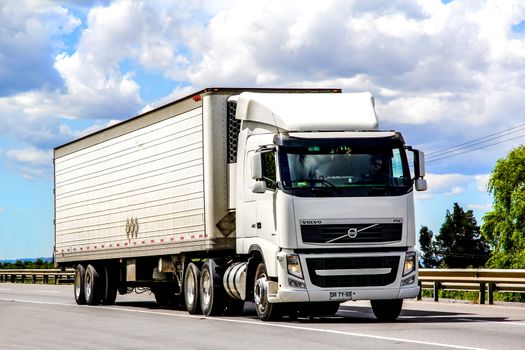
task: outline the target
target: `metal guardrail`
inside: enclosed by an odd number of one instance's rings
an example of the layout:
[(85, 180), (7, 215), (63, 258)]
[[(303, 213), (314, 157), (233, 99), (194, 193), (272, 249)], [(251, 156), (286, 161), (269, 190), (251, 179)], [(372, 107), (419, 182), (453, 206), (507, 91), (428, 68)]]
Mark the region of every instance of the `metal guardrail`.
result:
[(494, 303), (494, 292), (512, 292), (525, 293), (525, 270), (495, 269), (419, 269), (419, 284), (421, 288), (418, 299), (421, 300), (421, 289), (433, 289), (434, 302), (439, 300), (439, 290), (462, 290), (479, 291), (479, 304), (485, 304), (487, 295), (489, 305)]
[(64, 283), (69, 283), (73, 282), (74, 276), (74, 269), (64, 269), (66, 270), (58, 269), (0, 269), (0, 282), (8, 282), (15, 283), (19, 282), (24, 283), (29, 282), (36, 283), (40, 281), (44, 284), (49, 284), (52, 280), (55, 284)]
[[(439, 290), (456, 290), (479, 291), (479, 304), (485, 304), (487, 295), (489, 304), (493, 304), (494, 291), (503, 292), (512, 292), (525, 293), (525, 270), (481, 269), (419, 269), (419, 284), (421, 288), (418, 299), (421, 300), (421, 289), (428, 289), (433, 290), (434, 301), (439, 301)], [(36, 283), (40, 281), (45, 284), (52, 282), (56, 284), (61, 283), (72, 283), (74, 278), (74, 269), (0, 269), (0, 282), (22, 283), (29, 282)]]

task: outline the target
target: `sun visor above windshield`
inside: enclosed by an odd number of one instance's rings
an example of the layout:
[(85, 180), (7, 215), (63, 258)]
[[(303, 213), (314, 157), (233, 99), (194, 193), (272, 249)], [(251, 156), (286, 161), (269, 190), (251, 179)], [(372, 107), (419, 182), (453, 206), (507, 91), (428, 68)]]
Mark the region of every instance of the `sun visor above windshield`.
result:
[(242, 92), (238, 98), (236, 119), (250, 121), (277, 126), (280, 130), (291, 131), (335, 131), (358, 130), (377, 130), (379, 126), (374, 108), (373, 96), (369, 92), (361, 93), (289, 93), (283, 94)]

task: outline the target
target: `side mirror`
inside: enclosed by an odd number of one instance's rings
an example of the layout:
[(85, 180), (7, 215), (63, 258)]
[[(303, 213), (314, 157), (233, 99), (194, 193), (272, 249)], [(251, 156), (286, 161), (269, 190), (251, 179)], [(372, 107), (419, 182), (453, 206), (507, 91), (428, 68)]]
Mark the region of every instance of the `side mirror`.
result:
[(425, 159), (424, 152), (416, 150), (413, 150), (414, 154), (414, 163), (415, 177), (417, 178), (421, 178), (425, 176)]
[(416, 191), (426, 191), (427, 189), (427, 182), (425, 179), (421, 178), (417, 178), (415, 181), (415, 187)]
[(251, 154), (251, 175), (252, 179), (256, 180), (262, 178), (262, 164), (261, 153), (259, 152), (255, 152)]
[(424, 152), (414, 149), (409, 146), (406, 148), (414, 154), (413, 160), (414, 174), (414, 183), (416, 191), (427, 191), (427, 181), (423, 178), (426, 174), (425, 165), (425, 159)]
[(266, 185), (265, 181), (260, 180), (258, 181), (253, 182), (252, 187), (252, 192), (255, 193), (265, 193), (266, 191)]

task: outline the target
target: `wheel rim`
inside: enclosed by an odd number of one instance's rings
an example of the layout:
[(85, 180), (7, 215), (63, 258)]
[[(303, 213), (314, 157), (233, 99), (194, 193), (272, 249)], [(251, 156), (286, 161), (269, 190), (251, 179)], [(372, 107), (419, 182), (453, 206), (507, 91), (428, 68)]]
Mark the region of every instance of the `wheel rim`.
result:
[(206, 306), (210, 305), (212, 297), (212, 285), (210, 276), (208, 271), (204, 270), (202, 274), (202, 286), (203, 294), (202, 296), (203, 300), (203, 304)]
[(74, 286), (75, 292), (75, 296), (77, 300), (80, 298), (81, 290), (81, 280), (80, 271), (78, 270), (76, 270), (75, 277)]
[(92, 278), (91, 273), (87, 272), (86, 274), (85, 281), (85, 294), (87, 299), (89, 299), (91, 295), (92, 289)]
[(267, 295), (267, 280), (266, 276), (263, 272), (256, 281), (254, 287), (254, 297), (257, 310), (259, 314), (264, 314), (268, 306)]
[(186, 292), (186, 299), (189, 304), (193, 304), (195, 300), (196, 297), (195, 292), (195, 281), (193, 275), (194, 274), (190, 272), (187, 277), (185, 282), (187, 287)]

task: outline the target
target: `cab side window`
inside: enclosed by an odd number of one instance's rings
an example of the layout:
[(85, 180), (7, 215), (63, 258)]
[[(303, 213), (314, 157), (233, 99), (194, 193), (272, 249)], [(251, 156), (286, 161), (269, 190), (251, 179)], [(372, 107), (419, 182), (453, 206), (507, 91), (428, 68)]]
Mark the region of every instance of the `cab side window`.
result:
[(275, 152), (271, 151), (261, 152), (262, 167), (262, 171), (263, 179), (266, 183), (268, 189), (277, 189), (276, 168)]

